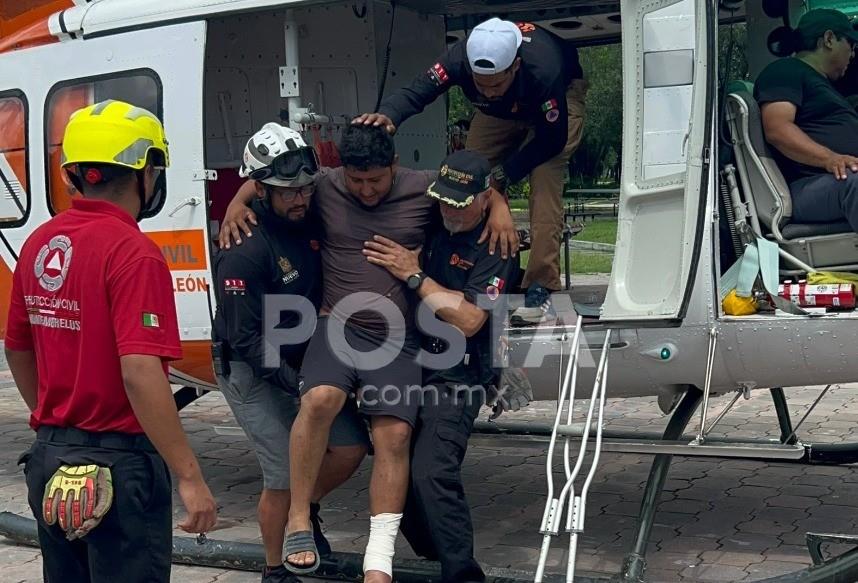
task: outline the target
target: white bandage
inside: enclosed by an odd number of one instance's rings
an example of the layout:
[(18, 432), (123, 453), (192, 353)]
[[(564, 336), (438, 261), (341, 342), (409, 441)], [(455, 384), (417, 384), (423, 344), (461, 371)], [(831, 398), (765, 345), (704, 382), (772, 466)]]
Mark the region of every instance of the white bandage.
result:
[(395, 549), (395, 544), (400, 524), (403, 514), (382, 513), (371, 517), (370, 533), (364, 557), (363, 569), (364, 573), (371, 571), (380, 571), (392, 577), (392, 566)]

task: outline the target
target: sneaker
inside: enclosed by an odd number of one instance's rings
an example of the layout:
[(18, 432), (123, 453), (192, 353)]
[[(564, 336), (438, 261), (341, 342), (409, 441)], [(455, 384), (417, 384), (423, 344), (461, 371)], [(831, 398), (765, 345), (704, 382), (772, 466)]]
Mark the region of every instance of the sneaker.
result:
[(525, 299), (525, 305), (516, 309), (513, 313), (510, 319), (511, 326), (538, 326), (553, 323), (557, 318), (557, 314), (553, 307), (550, 291), (538, 284), (532, 284), (526, 292)]
[(282, 565), (275, 567), (264, 567), (262, 574), (262, 583), (301, 583), (300, 579), (289, 571)]
[(320, 556), (327, 556), (331, 554), (332, 550), (330, 544), (325, 537), (322, 531), (321, 524), (322, 520), (319, 515), (320, 509), (320, 504), (316, 503), (311, 503), (310, 509), (311, 511), (311, 521), (313, 528), (314, 541), (319, 552)]

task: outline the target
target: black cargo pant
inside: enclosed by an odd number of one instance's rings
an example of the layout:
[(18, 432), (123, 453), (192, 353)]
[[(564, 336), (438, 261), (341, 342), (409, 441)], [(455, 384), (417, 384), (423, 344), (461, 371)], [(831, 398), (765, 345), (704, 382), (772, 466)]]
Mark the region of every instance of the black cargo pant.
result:
[[(18, 461), (24, 462), (29, 504), (38, 524), (38, 535), (43, 558), (43, 576), (46, 583), (157, 583), (170, 581), (172, 538), (172, 492), (169, 472), (164, 462), (146, 437), (114, 433), (97, 434), (70, 428), (40, 427), (33, 446)], [(63, 465), (96, 464), (111, 470), (114, 493), (112, 506), (99, 525), (81, 539), (69, 542), (58, 525), (47, 525), (43, 519), (42, 500), (47, 483), (58, 468)]]
[(401, 526), (401, 530), (416, 554), (427, 559), (440, 561), (442, 570), (442, 582), (447, 583), (484, 582), (486, 577), (473, 555), (473, 527), (460, 472), (475, 419), (484, 401), (484, 392), (472, 392), (470, 399), (467, 392), (456, 392), (454, 388), (442, 385), (437, 392), (430, 390), (424, 394), (425, 400), (419, 411), (412, 448), (410, 488)]

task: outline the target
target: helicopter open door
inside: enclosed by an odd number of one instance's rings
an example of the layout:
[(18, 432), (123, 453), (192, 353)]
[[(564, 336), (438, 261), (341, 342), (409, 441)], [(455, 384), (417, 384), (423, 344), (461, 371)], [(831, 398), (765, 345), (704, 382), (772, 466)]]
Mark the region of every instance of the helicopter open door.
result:
[(716, 74), (712, 65), (717, 19), (712, 0), (682, 0), (671, 2), (655, 2), (635, 0), (623, 4), (624, 124), (624, 155), (617, 244), (613, 270), (600, 320), (675, 320), (683, 318), (700, 261), (700, 249), (704, 233), (704, 215), (709, 177)]

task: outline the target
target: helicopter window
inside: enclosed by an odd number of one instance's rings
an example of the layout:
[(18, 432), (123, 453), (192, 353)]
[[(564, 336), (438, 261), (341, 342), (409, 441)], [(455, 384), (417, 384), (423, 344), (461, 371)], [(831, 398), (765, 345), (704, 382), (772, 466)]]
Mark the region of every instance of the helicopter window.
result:
[(0, 135), (0, 228), (18, 226), (24, 222), (29, 212), (30, 197), (29, 193), (28, 144), (27, 124), (28, 118), (27, 98), (19, 91), (0, 92), (0, 125), (4, 130)]
[[(53, 215), (69, 208), (73, 198), (80, 196), (71, 184), (59, 165), (62, 154), (62, 140), (69, 118), (74, 111), (92, 104), (109, 99), (121, 100), (150, 111), (163, 120), (162, 84), (156, 73), (149, 69), (124, 72), (92, 78), (64, 81), (54, 86), (48, 96), (45, 115), (46, 121), (46, 173), (49, 208)], [(146, 217), (157, 214), (159, 208)]]

